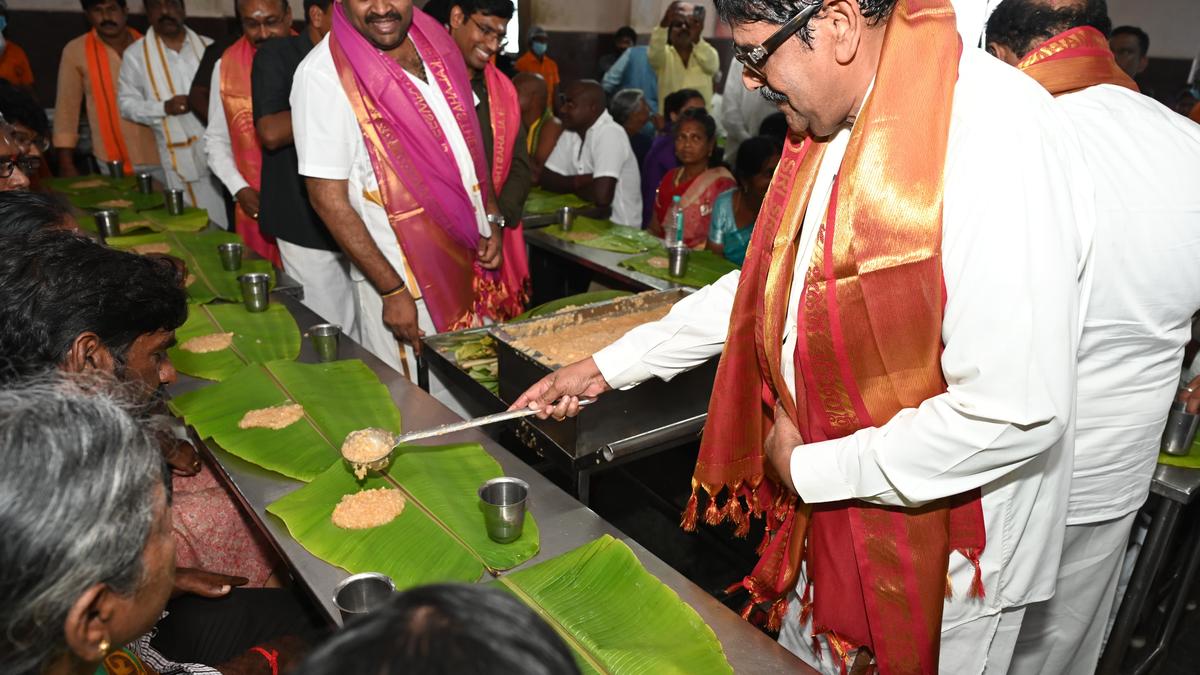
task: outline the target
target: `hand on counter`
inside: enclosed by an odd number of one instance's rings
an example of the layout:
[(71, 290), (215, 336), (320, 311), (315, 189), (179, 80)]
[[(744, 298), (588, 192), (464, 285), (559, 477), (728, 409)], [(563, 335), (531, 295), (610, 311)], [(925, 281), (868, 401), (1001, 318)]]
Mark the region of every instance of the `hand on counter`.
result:
[(415, 354), (420, 355), (421, 343), (420, 339), (425, 333), (418, 328), (418, 314), (415, 299), (406, 291), (383, 299), (382, 320), (397, 339), (410, 345), (413, 349)]
[(524, 392), (509, 409), (513, 410), (523, 408), (539, 411), (536, 416), (541, 419), (553, 418), (560, 421), (568, 417), (575, 417), (580, 410), (579, 401), (580, 397), (593, 398), (611, 389), (600, 372), (593, 358), (589, 357), (585, 359), (559, 369), (548, 375)]
[(225, 596), (235, 587), (246, 585), (249, 580), (243, 577), (226, 575), (193, 568), (176, 568), (175, 583), (172, 598), (189, 593), (208, 598), (215, 598)]

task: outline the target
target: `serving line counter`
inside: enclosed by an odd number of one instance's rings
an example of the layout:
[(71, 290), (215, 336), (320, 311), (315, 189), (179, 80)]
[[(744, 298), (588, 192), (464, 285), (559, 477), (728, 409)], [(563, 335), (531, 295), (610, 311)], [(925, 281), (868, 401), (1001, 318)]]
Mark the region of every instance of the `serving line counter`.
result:
[[(529, 507), (537, 520), (541, 538), (540, 553), (515, 570), (558, 556), (607, 533), (629, 545), (645, 568), (688, 603), (712, 629), (720, 641), (735, 672), (752, 674), (782, 672), (815, 673), (771, 639), (629, 538), (482, 433), (474, 430), (420, 442), (431, 446), (452, 443), (477, 443), (502, 466), (506, 475), (522, 479), (530, 485)], [(315, 599), (332, 624), (340, 622), (339, 614), (332, 602), (333, 589), (349, 573), (310, 554), (292, 537), (281, 520), (265, 511), (267, 505), (301, 487), (301, 483), (235, 457), (212, 442), (194, 438), (218, 475), (231, 486), (236, 497), (270, 539), (291, 570), (294, 580)], [(405, 430), (418, 430), (459, 420), (453, 412), (343, 335), (339, 357), (364, 361), (386, 387), (401, 412)], [(302, 329), (324, 321), (289, 294), (274, 293), (271, 300), (288, 308)], [(212, 383), (180, 375), (180, 380), (168, 390), (173, 397)], [(309, 340), (304, 340), (298, 362), (316, 363), (316, 355)]]
[[(540, 252), (555, 259), (579, 266), (591, 272), (599, 274), (606, 281), (622, 289), (637, 291), (652, 290), (666, 290), (683, 286), (619, 266), (622, 261), (633, 256), (631, 254), (611, 252), (585, 246), (551, 236), (537, 229), (526, 229), (525, 234), (526, 243), (531, 247), (531, 266), (536, 264), (536, 253)], [(586, 290), (586, 283), (583, 288), (575, 289), (569, 288), (557, 293), (557, 298)], [(536, 297), (533, 304), (541, 304)], [(535, 296), (539, 290), (535, 285)], [(538, 277), (534, 275), (535, 283)]]

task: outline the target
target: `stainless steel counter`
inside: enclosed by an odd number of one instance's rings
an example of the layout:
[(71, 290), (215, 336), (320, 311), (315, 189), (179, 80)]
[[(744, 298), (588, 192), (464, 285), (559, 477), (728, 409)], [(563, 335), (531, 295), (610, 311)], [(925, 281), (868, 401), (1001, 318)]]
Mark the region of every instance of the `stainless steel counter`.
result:
[[(795, 657), (723, 605), (486, 436), (475, 430), (424, 441), (430, 445), (469, 442), (479, 443), (500, 464), (507, 475), (519, 477), (530, 484), (530, 507), (539, 525), (541, 540), (540, 553), (522, 567), (558, 556), (606, 533), (627, 543), (647, 569), (694, 608), (720, 639), (731, 665), (737, 673), (814, 672)], [(215, 462), (214, 467), (233, 486), (244, 507), (262, 527), (291, 568), (296, 581), (318, 601), (332, 623), (340, 619), (330, 600), (335, 585), (349, 573), (317, 558), (298, 545), (280, 519), (265, 512), (265, 507), (303, 484), (252, 464), (227, 453), (213, 442), (200, 444)], [(340, 357), (361, 359), (380, 377), (401, 412), (405, 428), (414, 430), (459, 420), (454, 413), (367, 352), (343, 337)], [(284, 305), (292, 312), (302, 330), (322, 320), (292, 297), (275, 293), (271, 300)], [(169, 391), (175, 395), (205, 386), (208, 382), (183, 376)], [(304, 340), (299, 362), (317, 362), (309, 340)]]
[(688, 287), (644, 274), (620, 266), (620, 262), (633, 256), (629, 254), (606, 251), (585, 246), (557, 238), (538, 230), (525, 232), (526, 243), (582, 266), (636, 290), (662, 290)]
[(1185, 505), (1191, 503), (1200, 493), (1200, 469), (1193, 469), (1159, 464), (1156, 468), (1151, 486), (1151, 492)]

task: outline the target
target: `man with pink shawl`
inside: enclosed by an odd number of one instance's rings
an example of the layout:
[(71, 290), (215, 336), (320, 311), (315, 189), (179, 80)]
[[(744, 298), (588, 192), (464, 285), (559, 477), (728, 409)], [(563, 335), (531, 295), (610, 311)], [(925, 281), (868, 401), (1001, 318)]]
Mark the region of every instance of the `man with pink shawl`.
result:
[(352, 262), (357, 338), (366, 348), (404, 374), (412, 376), (422, 334), (453, 330), (511, 316), (522, 292), (502, 250), (504, 220), (496, 203), (466, 68), (455, 44), (440, 24), (412, 6), (412, 0), (345, 0), (335, 5), (332, 31), (297, 68), (291, 98), (300, 173), (305, 176), (311, 203)]

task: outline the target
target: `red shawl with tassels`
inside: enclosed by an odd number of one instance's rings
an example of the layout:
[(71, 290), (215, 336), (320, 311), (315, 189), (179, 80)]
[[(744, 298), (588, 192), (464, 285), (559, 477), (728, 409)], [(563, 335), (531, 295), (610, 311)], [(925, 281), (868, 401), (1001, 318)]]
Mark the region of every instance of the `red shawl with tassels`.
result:
[[(986, 541), (978, 491), (911, 510), (855, 501), (813, 505), (802, 503), (765, 470), (763, 444), (778, 400), (808, 443), (846, 437), (857, 430), (886, 424), (894, 415), (946, 391), (940, 364), (944, 291), (941, 260), (943, 171), (961, 46), (949, 0), (900, 0), (889, 20), (874, 89), (855, 124), (806, 276), (802, 298), (788, 298), (797, 258), (797, 240), (827, 144), (812, 140), (788, 142), (754, 232), (736, 296), (726, 347), (719, 366), (684, 526), (695, 527), (701, 493), (708, 499), (705, 522), (734, 521), (743, 537), (749, 528), (747, 513), (768, 519), (761, 561), (743, 583), (753, 599), (744, 615), (765, 609), (769, 628), (778, 629), (784, 615), (786, 594), (795, 587), (803, 561), (815, 596), (804, 591), (805, 613), (811, 612), (814, 627), (844, 659), (853, 647), (868, 647), (884, 675), (936, 673), (950, 552), (957, 549), (976, 563)], [(780, 352), (789, 303), (798, 303), (795, 400), (783, 378)], [(983, 593), (978, 574), (972, 593)]]
[[(511, 81), (497, 68), (490, 63), (485, 67), (484, 75), (489, 98), (490, 122), (493, 135), (492, 179), (497, 195), (501, 191), (510, 171), (520, 131), (521, 113), (517, 93)], [(528, 261), (523, 232), (523, 225), (516, 223), (506, 228), (503, 233), (503, 259), (500, 271), (500, 286), (492, 291), (498, 299), (496, 320), (507, 320), (523, 312), (531, 292)]]

